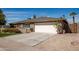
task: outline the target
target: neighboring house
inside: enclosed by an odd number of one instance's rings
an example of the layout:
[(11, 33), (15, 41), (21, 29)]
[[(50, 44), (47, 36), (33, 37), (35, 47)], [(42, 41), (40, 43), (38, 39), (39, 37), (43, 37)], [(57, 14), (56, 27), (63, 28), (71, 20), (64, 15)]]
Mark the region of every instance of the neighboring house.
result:
[(31, 32), (38, 32), (51, 33), (55, 34), (60, 33), (64, 33), (62, 32), (69, 33), (71, 32), (69, 26), (68, 27), (68, 22), (64, 19), (60, 18), (56, 18), (46, 17), (39, 17), (37, 18), (27, 19), (27, 20), (15, 22), (14, 23), (10, 23), (10, 24), (19, 29), (22, 31), (23, 29), (23, 32), (26, 32), (27, 29), (30, 29)]

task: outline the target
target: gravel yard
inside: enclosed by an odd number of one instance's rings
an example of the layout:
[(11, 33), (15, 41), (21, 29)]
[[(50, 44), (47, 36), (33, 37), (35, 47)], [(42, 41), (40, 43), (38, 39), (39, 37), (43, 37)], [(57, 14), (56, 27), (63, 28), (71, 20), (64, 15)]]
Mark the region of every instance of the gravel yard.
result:
[(53, 51), (51, 50), (56, 51), (71, 51), (76, 50), (74, 51), (79, 51), (79, 34), (57, 34), (57, 35), (50, 37), (51, 38), (47, 40), (40, 44), (34, 47), (36, 48), (43, 49), (41, 50)]

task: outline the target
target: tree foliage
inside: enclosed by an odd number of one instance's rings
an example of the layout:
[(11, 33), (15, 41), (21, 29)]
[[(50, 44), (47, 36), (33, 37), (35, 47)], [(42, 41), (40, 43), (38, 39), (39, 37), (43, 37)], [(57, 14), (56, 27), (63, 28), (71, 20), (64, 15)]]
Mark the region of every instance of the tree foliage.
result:
[(0, 8), (0, 25), (5, 25), (6, 24), (5, 15), (4, 15), (2, 10)]
[(70, 16), (74, 16), (78, 14), (74, 12), (72, 12), (71, 11)]

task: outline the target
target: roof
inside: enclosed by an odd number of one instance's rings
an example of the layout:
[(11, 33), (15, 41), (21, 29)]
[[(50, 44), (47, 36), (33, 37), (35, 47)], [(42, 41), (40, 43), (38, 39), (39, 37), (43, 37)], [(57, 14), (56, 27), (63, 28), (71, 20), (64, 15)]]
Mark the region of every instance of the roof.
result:
[(52, 22), (50, 21), (54, 22), (61, 21), (65, 19), (57, 18), (45, 17), (40, 17), (33, 19), (34, 18), (30, 19), (25, 20), (12, 23), (9, 24), (21, 24), (26, 23), (30, 23), (43, 22), (50, 22), (48, 21)]

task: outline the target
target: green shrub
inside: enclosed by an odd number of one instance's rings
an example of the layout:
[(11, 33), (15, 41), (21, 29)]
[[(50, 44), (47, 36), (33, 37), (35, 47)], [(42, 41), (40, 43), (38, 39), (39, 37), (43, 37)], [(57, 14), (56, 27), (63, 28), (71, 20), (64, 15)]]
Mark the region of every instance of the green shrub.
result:
[[(18, 33), (22, 33), (16, 28), (5, 28), (4, 27), (3, 32), (11, 32)], [(1, 29), (0, 28), (0, 30), (1, 30)]]

